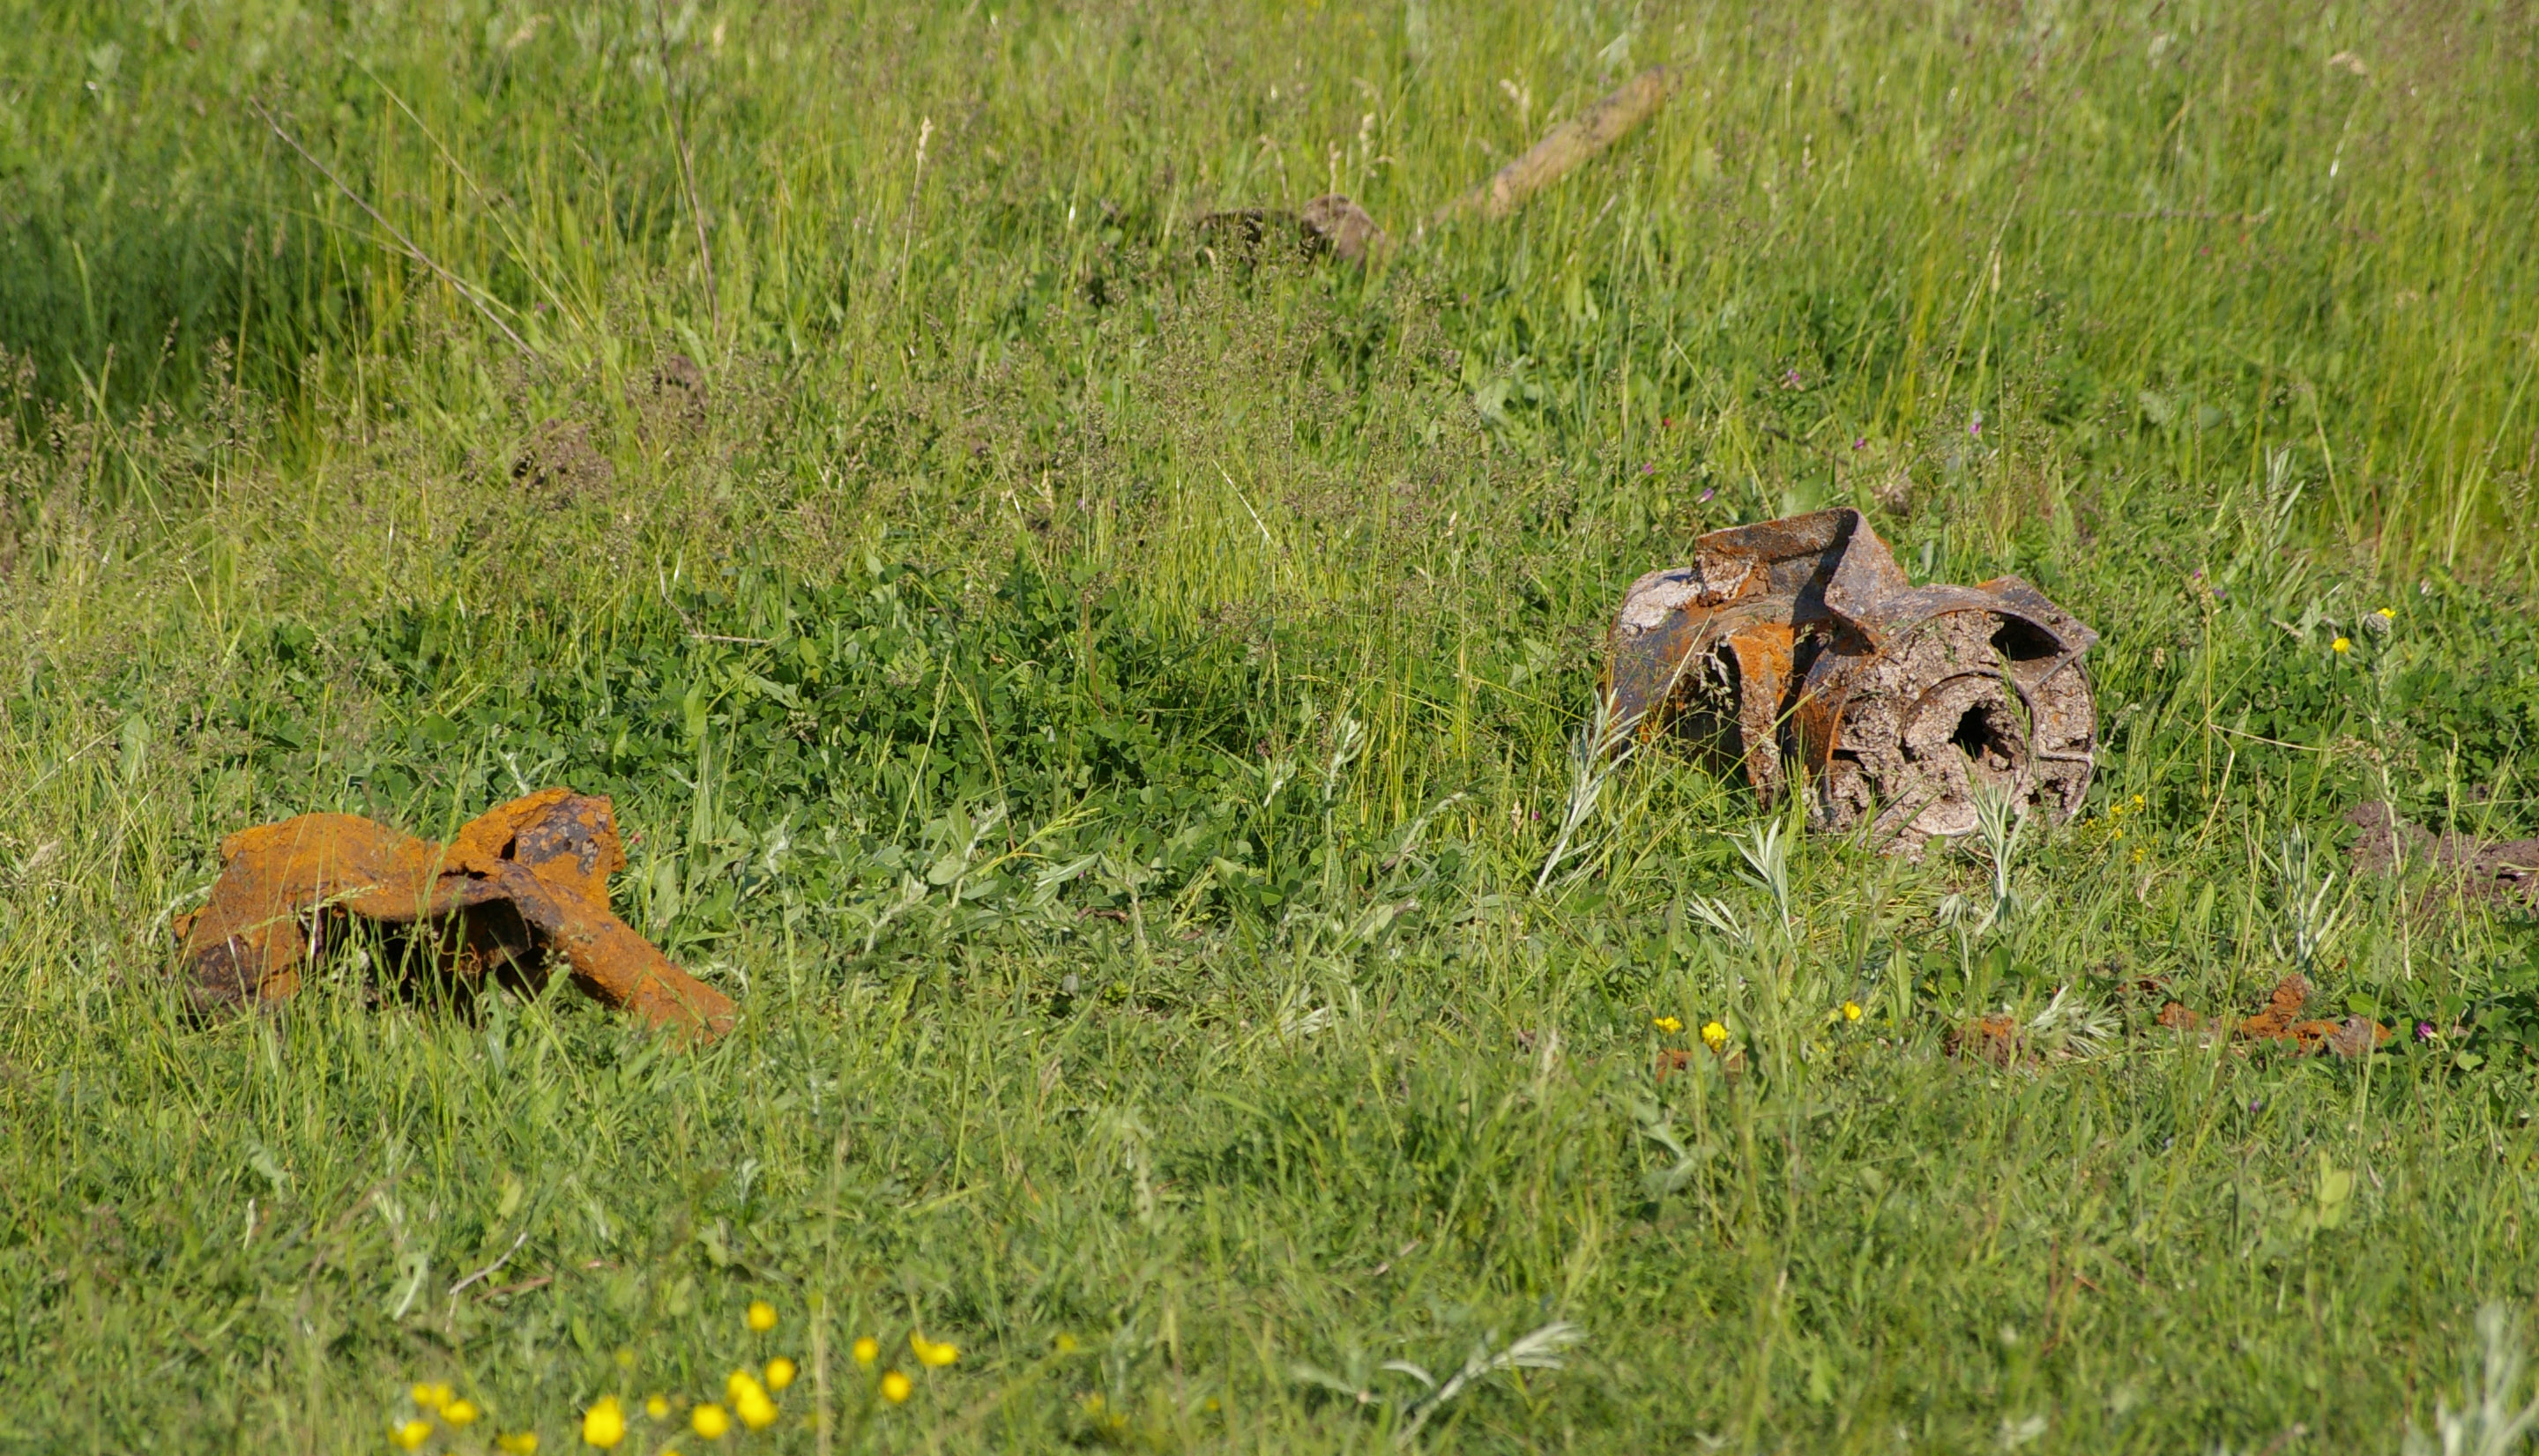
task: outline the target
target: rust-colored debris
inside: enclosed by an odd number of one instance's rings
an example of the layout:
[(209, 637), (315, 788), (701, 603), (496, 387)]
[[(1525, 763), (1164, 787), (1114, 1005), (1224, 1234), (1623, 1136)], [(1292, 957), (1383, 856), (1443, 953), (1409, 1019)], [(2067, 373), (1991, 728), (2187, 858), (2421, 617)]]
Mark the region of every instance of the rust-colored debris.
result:
[(1966, 1024), (1950, 1028), (1944, 1039), (1944, 1051), (1951, 1057), (1978, 1059), (1999, 1067), (2008, 1068), (2020, 1062), (2024, 1055), (2024, 1040), (2020, 1023), (2008, 1014), (1992, 1014), (1979, 1017)]
[(1328, 253), (1349, 263), (1362, 264), (1391, 248), (1391, 238), (1365, 210), (1344, 195), (1328, 194), (1309, 200), (1298, 213), (1253, 208), (1217, 211), (1200, 217), (1194, 227), (1212, 259), (1253, 258), (1273, 242), (1291, 245), (1309, 257)]
[(221, 843), (223, 869), (207, 903), (175, 924), (190, 1000), (201, 1011), (285, 999), (299, 988), (303, 965), (340, 938), (350, 918), (366, 921), (432, 955), (442, 972), (472, 989), (489, 975), (524, 986), (543, 981), (548, 955), (559, 955), (585, 993), (694, 1039), (713, 1039), (731, 1026), (735, 1009), (726, 997), (690, 977), (609, 910), (607, 878), (626, 864), (609, 800), (553, 787), (500, 806), (464, 826), (447, 845), (434, 844), (355, 815), (312, 814), (242, 830)]
[(1813, 825), (1836, 832), (1864, 826), (1874, 842), (1914, 853), (1928, 837), (1963, 835), (1976, 827), (1975, 788), (1980, 784), (2059, 820), (2079, 809), (2093, 773), (2096, 730), (2093, 693), (2080, 659), (2097, 635), (2016, 575), (1966, 586), (1913, 586), (1859, 510), (1840, 508), (1709, 533), (1695, 541), (1692, 564), (1647, 573), (1629, 588), (1610, 636), (1606, 689), (1614, 723), (1645, 738), (1673, 730), (1705, 748), (1722, 766), (1738, 767), (1767, 803), (1785, 788), (1785, 758), (1806, 773)]
[(2401, 819), (2386, 802), (2371, 800), (2347, 813), (2345, 821), (2362, 830), (2352, 850), (2355, 871), (2385, 876), (2413, 867), (2428, 867), (2470, 898), (2502, 899), (2539, 907), (2539, 838), (2500, 841), (2483, 840), (2456, 832), (2436, 833)]
[(2364, 1055), (2391, 1036), (2389, 1030), (2367, 1018), (2352, 1016), (2339, 1020), (2301, 1018), (2315, 991), (2305, 976), (2296, 972), (2285, 975), (2275, 986), (2264, 1009), (2233, 1024), (2230, 1019), (2206, 1017), (2172, 1000), (2159, 1014), (2158, 1025), (2183, 1033), (2225, 1037), (2235, 1042), (2285, 1044), (2304, 1055), (2325, 1051), (2347, 1059)]
[(1730, 1045), (1722, 1049), (1661, 1048), (1656, 1054), (1653, 1066), (1654, 1081), (1664, 1082), (1677, 1073), (1687, 1071), (1694, 1065), (1695, 1056), (1706, 1056), (1716, 1062), (1727, 1080), (1736, 1081), (1742, 1077), (1746, 1069), (1746, 1056), (1742, 1046)]

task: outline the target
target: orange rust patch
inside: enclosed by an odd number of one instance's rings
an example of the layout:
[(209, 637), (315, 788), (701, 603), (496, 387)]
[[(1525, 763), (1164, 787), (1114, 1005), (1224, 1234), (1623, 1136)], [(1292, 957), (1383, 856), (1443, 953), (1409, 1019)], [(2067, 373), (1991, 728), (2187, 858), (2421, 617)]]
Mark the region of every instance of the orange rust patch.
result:
[(1980, 1059), (2000, 1067), (2009, 1067), (2021, 1060), (2024, 1048), (2017, 1019), (2005, 1014), (1993, 1014), (1980, 1017), (1948, 1032), (1944, 1045), (1949, 1056)]
[(610, 911), (606, 880), (626, 864), (609, 800), (552, 787), (497, 807), (466, 825), (444, 846), (356, 816), (317, 813), (249, 828), (222, 841), (223, 872), (204, 906), (173, 923), (191, 1002), (201, 1011), (285, 999), (298, 989), (302, 965), (342, 933), (348, 917), (407, 932), (423, 931), (443, 973), (473, 986), (490, 974), (532, 982), (560, 956), (585, 993), (692, 1040), (711, 1040), (730, 1028), (736, 1013), (729, 999), (690, 977)]
[[(2287, 1044), (2303, 1056), (2323, 1051), (2349, 1058), (2366, 1054), (2390, 1037), (2389, 1030), (2367, 1018), (2352, 1015), (2341, 1021), (2300, 1018), (2315, 991), (2305, 976), (2294, 971), (2281, 978), (2271, 992), (2266, 1008), (2227, 1028), (2232, 1041)], [(2176, 1002), (2169, 1002), (2158, 1016), (2160, 1026), (2184, 1032), (2203, 1034), (2223, 1029), (2228, 1020), (2205, 1017)]]

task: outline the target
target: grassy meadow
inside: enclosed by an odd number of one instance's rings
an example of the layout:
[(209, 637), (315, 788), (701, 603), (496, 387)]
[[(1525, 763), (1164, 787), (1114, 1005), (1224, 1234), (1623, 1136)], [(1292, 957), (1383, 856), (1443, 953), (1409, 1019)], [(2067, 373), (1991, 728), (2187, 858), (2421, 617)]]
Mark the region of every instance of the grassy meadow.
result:
[[(2539, 16), (2525, 0), (1699, 3), (588, 0), (0, 0), (0, 1452), (387, 1451), (578, 1451), (594, 1403), (621, 1400), (624, 1452), (1327, 1451), (2502, 1452), (2539, 1297), (2539, 942), (2528, 905), (2347, 865), (2357, 804), (2488, 838), (2539, 834)], [(1917, 581), (2023, 573), (2098, 629), (2099, 776), (2081, 818), (1905, 863), (1816, 835), (1684, 753), (1652, 749), (1584, 793), (1573, 754), (1620, 588), (1708, 529), (1842, 502), (1866, 509)], [(199, 1023), (174, 991), (170, 917), (201, 901), (226, 832), (309, 810), (363, 812), (429, 835), (545, 783), (614, 796), (631, 840), (619, 913), (744, 1007), (734, 1035), (681, 1052), (555, 985), (467, 1015), (373, 995), (376, 967), (346, 952), (276, 1014)], [(1670, 108), (1504, 222), (1439, 210), (1622, 78), (1681, 67)], [(2154, 1026), (2162, 1002), (2243, 1015), (2290, 969), (2399, 1035), (2355, 1061), (2212, 1045)], [(1368, 269), (1232, 242), (1208, 215), (1338, 191), (1363, 202), (1399, 245)], [(800, 1369), (766, 1429), (696, 1435), (688, 1409), (778, 1355)], [(2058, 1054), (2009, 1069), (1948, 1054), (1951, 1029), (2005, 1007)]]

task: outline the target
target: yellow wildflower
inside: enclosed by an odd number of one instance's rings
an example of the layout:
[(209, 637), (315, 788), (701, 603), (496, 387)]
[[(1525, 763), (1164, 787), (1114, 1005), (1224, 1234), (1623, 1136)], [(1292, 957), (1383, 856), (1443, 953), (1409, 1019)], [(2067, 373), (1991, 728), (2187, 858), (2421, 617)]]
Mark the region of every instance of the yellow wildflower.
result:
[(2394, 621), (2395, 615), (2394, 609), (2385, 606), (2376, 610), (2375, 614), (2384, 621)]
[(735, 1411), (744, 1426), (751, 1430), (761, 1430), (774, 1423), (780, 1415), (778, 1409), (766, 1391), (755, 1382), (735, 1401)]
[(1055, 1338), (1054, 1347), (1056, 1353), (1063, 1356), (1074, 1353), (1078, 1348), (1078, 1343), (1070, 1334), (1061, 1333)]
[(583, 1415), (581, 1434), (584, 1443), (603, 1450), (612, 1449), (622, 1442), (626, 1433), (626, 1423), (623, 1411), (616, 1397), (607, 1396), (594, 1403)]
[(417, 1419), (400, 1423), (391, 1429), (390, 1439), (393, 1444), (406, 1451), (418, 1450), (429, 1438), (433, 1428), (428, 1421)]
[(498, 1435), (495, 1444), (502, 1450), (514, 1456), (533, 1456), (538, 1448), (539, 1438), (533, 1430)]
[(1653, 1027), (1662, 1033), (1672, 1035), (1681, 1031), (1681, 1022), (1677, 1017), (1670, 1015), (1654, 1019), (1651, 1024)]
[(765, 1372), (765, 1383), (770, 1391), (781, 1392), (789, 1386), (796, 1376), (797, 1368), (794, 1362), (788, 1357), (778, 1357), (768, 1362)]
[(656, 1393), (649, 1396), (645, 1404), (646, 1415), (655, 1422), (666, 1420), (670, 1414), (670, 1403), (664, 1394)]
[(437, 1413), (454, 1398), (453, 1386), (446, 1382), (434, 1382), (413, 1384), (409, 1393), (414, 1404), (419, 1408)]
[(878, 1341), (871, 1336), (857, 1338), (852, 1347), (852, 1357), (859, 1366), (869, 1367), (877, 1360), (879, 1347)]
[(930, 1368), (937, 1368), (950, 1365), (957, 1359), (958, 1351), (956, 1346), (948, 1342), (933, 1342), (912, 1332), (909, 1341), (913, 1353), (921, 1364)]
[(442, 1419), (451, 1427), (463, 1427), (478, 1419), (480, 1412), (474, 1404), (464, 1399), (457, 1399), (446, 1403), (441, 1410)]
[(769, 1301), (757, 1300), (748, 1305), (745, 1322), (752, 1331), (764, 1333), (773, 1329), (778, 1322), (777, 1310)]
[(1846, 1022), (1856, 1023), (1860, 1021), (1864, 1014), (1864, 1010), (1856, 1001), (1846, 1000), (1840, 1008), (1841, 1015)]
[(1729, 1031), (1723, 1023), (1714, 1020), (1704, 1025), (1700, 1031), (1701, 1040), (1715, 1052), (1724, 1048), (1729, 1039)]
[(690, 1412), (690, 1424), (695, 1433), (707, 1440), (719, 1440), (730, 1427), (730, 1416), (720, 1404), (701, 1403)]
[(2349, 653), (2352, 645), (2349, 638), (2339, 635), (2330, 644), (2332, 651), (2341, 654)]
[(884, 1399), (894, 1405), (905, 1402), (913, 1391), (913, 1383), (908, 1376), (894, 1368), (884, 1374), (880, 1383), (880, 1391)]

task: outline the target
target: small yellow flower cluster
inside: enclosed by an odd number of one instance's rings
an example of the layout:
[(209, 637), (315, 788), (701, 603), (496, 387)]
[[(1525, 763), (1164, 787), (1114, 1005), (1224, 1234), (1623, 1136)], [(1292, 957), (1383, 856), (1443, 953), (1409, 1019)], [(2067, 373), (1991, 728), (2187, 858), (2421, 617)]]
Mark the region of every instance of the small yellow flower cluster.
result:
[[(926, 1368), (941, 1368), (953, 1364), (958, 1359), (958, 1347), (950, 1342), (932, 1341), (916, 1332), (910, 1332), (909, 1345), (917, 1363)], [(884, 1371), (879, 1378), (878, 1392), (891, 1405), (903, 1404), (915, 1391), (914, 1381), (905, 1373), (895, 1368)], [(877, 1338), (866, 1336), (856, 1339), (851, 1348), (852, 1357), (859, 1367), (869, 1370), (878, 1362), (881, 1347)]]
[(1113, 1438), (1129, 1429), (1130, 1415), (1110, 1404), (1100, 1392), (1093, 1392), (1083, 1399), (1082, 1410), (1097, 1432)]
[(1846, 999), (1840, 1006), (1840, 1015), (1846, 1023), (1858, 1023), (1864, 1017), (1864, 1010), (1860, 1004), (1855, 1001)]
[(2146, 812), (2147, 798), (2138, 792), (2128, 798), (2110, 802), (2099, 817), (2093, 823), (2094, 827), (2105, 834), (2109, 842), (2122, 841), (2127, 833), (2127, 821)]
[[(775, 1397), (796, 1382), (800, 1369), (792, 1358), (777, 1355), (757, 1368), (735, 1368), (725, 1379), (721, 1402), (675, 1403), (669, 1395), (655, 1392), (643, 1401), (642, 1414), (655, 1423), (667, 1423), (684, 1408), (689, 1431), (708, 1441), (720, 1440), (736, 1423), (749, 1432), (765, 1431), (782, 1418)], [(418, 1416), (390, 1425), (390, 1444), (408, 1452), (421, 1450), (434, 1436), (433, 1416), (455, 1433), (477, 1421), (483, 1414), (475, 1404), (457, 1397), (449, 1383), (415, 1383), (408, 1392)], [(626, 1400), (614, 1394), (600, 1396), (582, 1412), (577, 1431), (584, 1446), (611, 1452), (628, 1440), (631, 1423)], [(536, 1456), (539, 1435), (527, 1430), (495, 1435), (493, 1445), (509, 1456)], [(743, 1322), (752, 1333), (765, 1336), (781, 1322), (774, 1304), (757, 1299), (748, 1305)], [(955, 1347), (911, 1337), (922, 1363), (947, 1365), (958, 1356)], [(877, 1341), (858, 1340), (854, 1351), (859, 1363), (869, 1365), (878, 1353)], [(630, 1372), (638, 1362), (633, 1349), (617, 1350), (614, 1363)], [(884, 1377), (883, 1394), (895, 1402), (907, 1395), (890, 1396), (890, 1377)], [(677, 1456), (667, 1444), (658, 1447), (657, 1456)]]
[(1705, 1024), (1700, 1029), (1700, 1038), (1713, 1052), (1723, 1051), (1731, 1037), (1729, 1031), (1723, 1023), (1715, 1020)]
[[(429, 1441), (434, 1433), (434, 1418), (455, 1433), (474, 1423), (484, 1414), (474, 1402), (458, 1396), (449, 1382), (417, 1382), (409, 1387), (408, 1396), (418, 1415), (392, 1425), (388, 1434), (391, 1444), (405, 1451), (417, 1451)], [(514, 1451), (510, 1436), (497, 1436), (497, 1444), (507, 1451)], [(529, 1444), (518, 1455), (525, 1456), (535, 1448), (535, 1435), (525, 1436)]]
[(1671, 1036), (1680, 1032), (1683, 1025), (1679, 1018), (1669, 1015), (1653, 1019), (1651, 1025), (1660, 1033)]
[(954, 1363), (958, 1356), (957, 1347), (947, 1342), (936, 1342), (927, 1340), (913, 1331), (908, 1339), (913, 1353), (920, 1363), (927, 1368), (941, 1368)]
[(2331, 650), (2336, 653), (2341, 655), (2349, 653), (2353, 647), (2350, 638), (2343, 635), (2337, 635), (2330, 644)]

